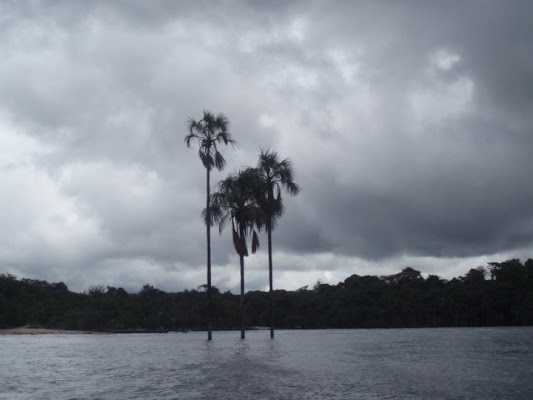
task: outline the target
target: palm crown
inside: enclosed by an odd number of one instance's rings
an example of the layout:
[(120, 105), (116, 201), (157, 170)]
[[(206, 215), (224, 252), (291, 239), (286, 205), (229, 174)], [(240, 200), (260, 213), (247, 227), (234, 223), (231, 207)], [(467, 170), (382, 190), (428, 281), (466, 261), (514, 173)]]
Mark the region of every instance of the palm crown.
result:
[(277, 220), (283, 213), (283, 206), (281, 194), (283, 188), (291, 195), (297, 195), (300, 190), (299, 186), (294, 182), (294, 173), (292, 161), (287, 158), (280, 161), (278, 154), (274, 151), (261, 149), (257, 166), (258, 173), (262, 182), (264, 192), (260, 204), (267, 216), (270, 227), (274, 228)]
[(190, 147), (192, 141), (197, 140), (199, 147), (198, 154), (205, 168), (210, 170), (214, 167), (221, 171), (224, 167), (226, 162), (223, 156), (218, 150), (217, 145), (222, 143), (235, 145), (237, 143), (231, 138), (231, 134), (228, 131), (229, 125), (229, 121), (225, 115), (221, 113), (216, 115), (208, 111), (204, 111), (203, 119), (197, 121), (191, 118), (188, 121), (189, 133), (184, 140), (187, 146)]
[[(211, 197), (210, 221), (206, 221), (211, 224), (218, 223), (220, 232), (231, 222), (235, 249), (239, 255), (247, 256), (248, 252), (246, 242), (246, 236), (252, 235), (252, 253), (255, 253), (259, 246), (257, 234), (254, 228), (261, 228), (264, 221), (264, 213), (260, 208), (256, 199), (256, 194), (258, 190), (258, 173), (256, 169), (252, 168), (247, 169), (231, 174), (225, 179), (218, 183), (217, 190)], [(204, 209), (204, 217), (207, 214)]]

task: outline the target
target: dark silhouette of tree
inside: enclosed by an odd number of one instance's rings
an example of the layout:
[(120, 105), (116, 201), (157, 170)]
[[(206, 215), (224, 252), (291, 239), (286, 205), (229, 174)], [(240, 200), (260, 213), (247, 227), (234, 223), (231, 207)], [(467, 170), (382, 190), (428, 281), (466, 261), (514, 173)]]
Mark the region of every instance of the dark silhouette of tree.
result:
[(405, 267), (400, 273), (387, 276), (383, 276), (382, 279), (388, 283), (402, 283), (414, 281), (423, 279), (420, 272), (410, 267)]
[(226, 161), (218, 149), (217, 145), (222, 144), (226, 145), (229, 144), (236, 145), (229, 132), (229, 121), (225, 115), (221, 113), (215, 115), (208, 111), (204, 111), (202, 119), (197, 121), (191, 118), (188, 121), (189, 134), (185, 136), (185, 142), (188, 148), (191, 146), (191, 142), (196, 141), (199, 147), (198, 154), (206, 170), (206, 208), (207, 212), (206, 225), (207, 249), (207, 320), (208, 340), (212, 340), (211, 271), (211, 251), (210, 228), (209, 220), (210, 198), (210, 171), (214, 168), (221, 170), (224, 168)]
[(485, 275), (486, 271), (483, 267), (479, 267), (474, 269), (474, 268), (470, 269), (464, 277), (459, 277), (462, 281), (475, 284), (475, 283), (479, 284), (485, 281)]
[[(533, 325), (533, 258), (524, 263), (514, 259), (470, 270), (463, 276), (448, 281), (433, 274), (425, 278), (415, 269), (407, 268), (396, 274), (382, 277), (353, 275), (335, 285), (318, 282), (313, 286), (305, 286), (296, 291), (276, 290), (276, 326), (284, 328), (374, 328), (476, 326), (518, 326)], [(54, 283), (33, 279), (18, 279), (12, 275), (0, 273), (0, 329), (24, 326), (64, 329), (121, 332), (164, 332), (168, 330), (205, 330), (206, 300), (207, 292), (202, 288), (175, 293), (167, 293), (148, 284), (136, 293), (128, 293), (122, 288), (94, 286), (83, 293), (74, 293), (62, 282)], [(212, 286), (214, 312), (213, 324), (223, 329), (231, 329), (242, 324), (243, 303), (247, 325), (263, 326), (269, 323), (269, 292), (249, 291), (244, 296), (228, 292), (222, 293)], [(495, 279), (485, 279), (486, 268), (494, 269)], [(236, 247), (243, 245), (236, 237)]]
[(491, 279), (508, 282), (519, 281), (527, 276), (526, 269), (521, 263), (519, 259), (512, 259), (502, 262), (490, 262), (489, 267)]
[(260, 245), (255, 227), (261, 228), (263, 218), (263, 214), (257, 203), (255, 194), (259, 183), (257, 169), (249, 168), (230, 175), (218, 183), (217, 190), (212, 196), (211, 210), (205, 210), (205, 218), (211, 218), (212, 223), (218, 223), (220, 232), (231, 223), (234, 246), (240, 260), (240, 285), (241, 339), (245, 339), (244, 278), (244, 257), (248, 256), (246, 237), (252, 235), (252, 241), (251, 250), (254, 254)]
[(270, 305), (271, 310), (270, 317), (270, 337), (274, 338), (274, 302), (273, 279), (272, 242), (272, 230), (276, 228), (277, 221), (282, 215), (284, 211), (281, 194), (282, 189), (286, 191), (291, 195), (298, 195), (300, 188), (294, 181), (294, 172), (291, 160), (287, 158), (280, 161), (278, 154), (274, 151), (261, 149), (257, 166), (262, 182), (262, 191), (259, 202), (266, 216), (265, 227), (267, 232), (268, 242), (269, 276), (269, 283)]

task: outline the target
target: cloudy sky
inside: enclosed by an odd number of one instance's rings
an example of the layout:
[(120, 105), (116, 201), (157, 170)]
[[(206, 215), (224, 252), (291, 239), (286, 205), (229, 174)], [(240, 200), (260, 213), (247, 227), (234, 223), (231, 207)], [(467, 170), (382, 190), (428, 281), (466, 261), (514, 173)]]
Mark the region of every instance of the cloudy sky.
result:
[[(205, 283), (205, 230), (200, 216), (205, 200), (205, 172), (196, 151), (183, 145), (188, 116), (199, 120), (204, 109), (224, 113), (231, 121), (231, 132), (239, 147), (222, 149), (228, 163), (226, 170), (212, 174), (214, 183), (239, 167), (255, 165), (260, 147), (268, 147), (293, 160), (301, 194), (285, 200), (286, 212), (274, 234), (275, 288), (295, 289), (318, 281), (334, 284), (353, 274), (386, 275), (408, 266), (449, 279), (490, 261), (533, 257), (533, 26), (531, 1), (387, 2), (369, 1), (122, 1), (1, 1), (0, 10), (0, 271), (20, 277), (65, 282), (71, 290), (83, 291), (94, 285), (112, 285), (136, 292), (146, 283), (168, 291), (192, 289)], [(213, 234), (213, 283), (222, 290), (238, 291), (238, 261), (228, 232)], [(265, 289), (268, 284), (265, 245), (257, 255), (247, 258), (247, 289)]]

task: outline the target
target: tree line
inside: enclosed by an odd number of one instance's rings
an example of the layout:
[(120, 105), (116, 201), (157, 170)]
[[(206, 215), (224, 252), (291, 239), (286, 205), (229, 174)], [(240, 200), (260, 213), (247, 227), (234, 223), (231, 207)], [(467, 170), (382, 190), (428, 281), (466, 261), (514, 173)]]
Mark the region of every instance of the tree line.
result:
[[(423, 278), (421, 272), (408, 267), (396, 274), (384, 276), (365, 276), (353, 275), (335, 285), (318, 282), (311, 288), (306, 286), (294, 291), (275, 290), (276, 324), (277, 328), (381, 328), (533, 325), (533, 258), (523, 263), (517, 258), (472, 269), (462, 276), (447, 281), (434, 274)], [(0, 274), (0, 329), (26, 325), (60, 329), (110, 331), (206, 330), (207, 291), (202, 289), (171, 293), (146, 285), (137, 293), (129, 293), (122, 288), (96, 286), (83, 293), (71, 292), (63, 282), (55, 283), (31, 279), (20, 279), (8, 274)], [(211, 292), (213, 303), (212, 330), (241, 329), (241, 297), (230, 292), (222, 292), (213, 286)], [(245, 294), (242, 304), (245, 310), (245, 328), (270, 326), (270, 294), (262, 291), (250, 291)]]

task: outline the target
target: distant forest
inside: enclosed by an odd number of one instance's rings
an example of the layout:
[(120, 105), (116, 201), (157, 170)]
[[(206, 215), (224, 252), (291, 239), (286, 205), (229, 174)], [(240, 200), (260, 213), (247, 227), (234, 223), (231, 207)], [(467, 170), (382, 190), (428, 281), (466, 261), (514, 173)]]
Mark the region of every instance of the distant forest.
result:
[[(448, 281), (431, 274), (425, 279), (418, 270), (408, 267), (396, 274), (385, 276), (351, 276), (334, 286), (318, 281), (312, 288), (303, 287), (295, 291), (275, 290), (275, 325), (279, 328), (377, 328), (533, 325), (533, 258), (522, 263), (517, 258), (502, 262), (496, 262), (469, 271), (463, 276)], [(106, 331), (167, 330), (204, 330), (206, 322), (206, 292), (202, 288), (174, 293), (167, 293), (146, 284), (139, 293), (128, 293), (122, 288), (108, 287), (92, 287), (85, 293), (70, 292), (64, 283), (50, 283), (40, 280), (20, 279), (8, 274), (0, 274), (0, 329), (25, 325), (60, 329)], [(212, 287), (213, 329), (237, 329), (240, 325), (239, 296), (230, 292), (223, 293)], [(245, 296), (246, 322), (247, 327), (266, 326), (270, 325), (268, 292), (250, 291)]]

